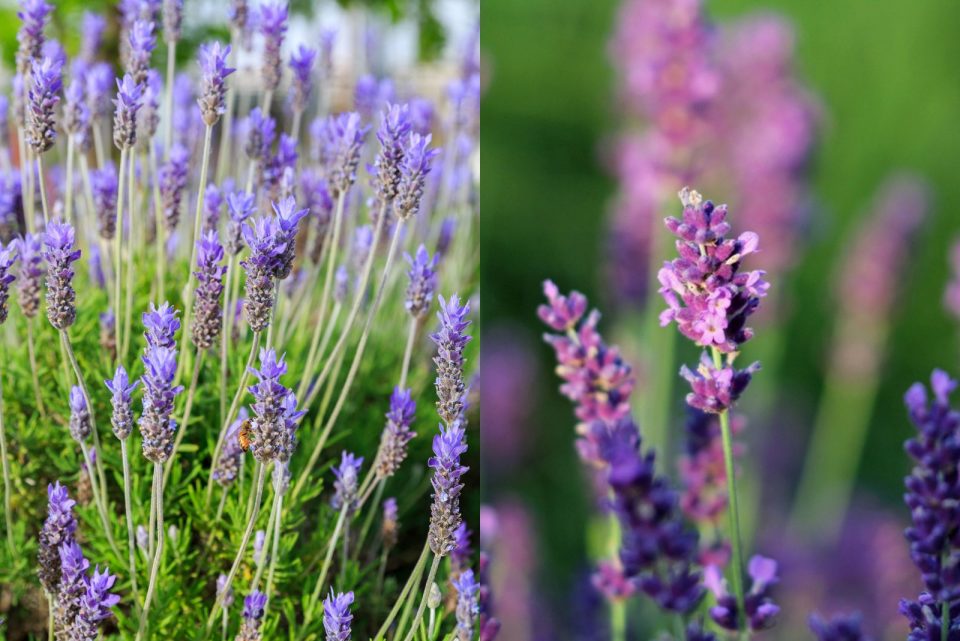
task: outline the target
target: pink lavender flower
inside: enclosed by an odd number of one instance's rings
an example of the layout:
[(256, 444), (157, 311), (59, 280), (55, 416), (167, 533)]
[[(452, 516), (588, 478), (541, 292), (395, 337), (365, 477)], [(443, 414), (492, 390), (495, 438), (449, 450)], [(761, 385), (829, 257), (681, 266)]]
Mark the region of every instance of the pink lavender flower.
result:
[(439, 259), (436, 254), (432, 259), (422, 243), (418, 248), (413, 259), (409, 254), (405, 254), (405, 258), (410, 266), (408, 273), (409, 283), (406, 291), (405, 308), (414, 318), (421, 319), (425, 316), (431, 305), (437, 282), (436, 273), (436, 267)]
[(226, 251), (232, 256), (236, 256), (242, 248), (243, 239), (242, 228), (244, 223), (256, 210), (255, 199), (253, 195), (243, 191), (233, 191), (226, 196), (227, 207), (230, 218), (227, 228), (227, 238), (225, 244)]
[(287, 29), (288, 9), (285, 0), (273, 0), (262, 5), (260, 9), (259, 26), (264, 38), (264, 48), (262, 74), (265, 89), (272, 92), (278, 88), (282, 75), (282, 68), (281, 49)]
[(115, 146), (119, 149), (131, 149), (137, 142), (137, 114), (142, 105), (143, 91), (143, 86), (135, 81), (133, 76), (127, 72), (122, 79), (117, 80), (117, 94), (113, 102), (116, 107), (114, 116), (113, 139)]
[(349, 452), (343, 450), (340, 465), (333, 469), (335, 480), (334, 486), (335, 492), (331, 502), (332, 506), (338, 510), (346, 507), (348, 515), (353, 513), (356, 509), (358, 502), (359, 479), (361, 467), (364, 459), (356, 456)]
[(163, 0), (162, 8), (164, 37), (165, 42), (170, 43), (174, 43), (180, 40), (181, 34), (183, 10), (183, 0)]
[(382, 434), (378, 455), (376, 461), (376, 472), (378, 478), (383, 479), (393, 476), (407, 456), (407, 444), (417, 435), (410, 428), (415, 415), (416, 404), (412, 397), (410, 389), (406, 389), (398, 387), (394, 388), (390, 400), (390, 408), (386, 415), (387, 422)]
[(223, 289), (223, 278), (226, 268), (222, 263), (224, 256), (224, 251), (216, 231), (209, 231), (197, 241), (197, 269), (194, 273), (198, 280), (194, 305), (194, 317), (191, 329), (191, 338), (198, 350), (205, 350), (210, 348), (222, 329), (222, 317), (220, 299)]
[(16, 35), (19, 46), (16, 56), (18, 72), (25, 75), (35, 60), (41, 57), (41, 53), (45, 40), (43, 32), (52, 10), (53, 6), (41, 0), (20, 0), (20, 9), (16, 16), (23, 22)]
[(127, 71), (138, 85), (144, 85), (147, 80), (147, 75), (150, 65), (150, 58), (156, 45), (155, 26), (152, 21), (137, 19), (130, 30), (128, 40), (129, 45), (127, 61), (126, 60)]
[(71, 641), (96, 641), (99, 635), (99, 623), (110, 616), (112, 608), (120, 602), (120, 596), (110, 592), (116, 581), (116, 576), (110, 574), (106, 567), (101, 573), (98, 565), (90, 577), (83, 577), (85, 592), (79, 602), (79, 609), (71, 631)]
[(144, 457), (155, 463), (163, 463), (169, 459), (172, 454), (177, 424), (172, 415), (176, 395), (183, 390), (182, 386), (173, 386), (177, 368), (177, 352), (174, 348), (149, 344), (142, 359), (146, 371), (142, 379), (144, 384), (143, 409), (138, 423), (142, 439), (142, 449)]
[(142, 313), (142, 321), (146, 330), (144, 334), (148, 347), (162, 347), (171, 349), (176, 347), (176, 333), (181, 327), (180, 321), (178, 317), (179, 311), (166, 301), (158, 308), (151, 301), (147, 312)]
[(37, 154), (44, 153), (52, 147), (56, 139), (56, 119), (55, 110), (60, 101), (60, 93), (62, 86), (62, 66), (56, 59), (45, 57), (33, 61), (31, 69), (31, 82), (29, 90), (26, 116), (27, 140)]
[(52, 325), (59, 330), (65, 330), (73, 324), (76, 318), (75, 294), (72, 283), (74, 272), (71, 264), (80, 258), (81, 251), (75, 248), (75, 234), (71, 224), (51, 221), (46, 230), (44, 238), (45, 251), (44, 256), (47, 262), (47, 271), (46, 284), (47, 316)]
[(221, 115), (225, 112), (226, 78), (236, 70), (227, 66), (227, 59), (232, 48), (215, 41), (201, 46), (198, 52), (198, 59), (201, 70), (201, 94), (197, 101), (200, 107), (204, 123), (208, 126), (212, 126), (217, 123)]
[(287, 366), (283, 356), (278, 359), (274, 349), (261, 349), (259, 354), (260, 362), (260, 370), (250, 369), (250, 373), (256, 377), (258, 382), (247, 389), (256, 399), (251, 409), (254, 416), (250, 421), (250, 449), (256, 459), (261, 462), (274, 460), (287, 461), (292, 454), (295, 442), (287, 421), (290, 409), (284, 402), (291, 393), (279, 380), (287, 371)]
[(131, 434), (133, 425), (132, 400), (132, 393), (140, 383), (139, 378), (131, 383), (125, 368), (118, 365), (113, 378), (103, 381), (111, 394), (112, 413), (111, 422), (114, 434), (119, 440), (124, 440)]
[(72, 386), (69, 396), (69, 403), (71, 411), (69, 425), (70, 432), (73, 439), (79, 443), (83, 443), (90, 436), (91, 430), (91, 419), (87, 402), (82, 390), (79, 386)]
[(236, 420), (228, 427), (223, 448), (217, 461), (212, 477), (223, 487), (227, 487), (235, 481), (239, 472), (241, 462), (244, 452), (238, 438), (241, 427), (250, 415), (245, 407), (241, 407)]
[(297, 51), (291, 54), (289, 65), (294, 75), (292, 102), (294, 110), (298, 112), (306, 111), (312, 88), (312, 76), (314, 63), (317, 55), (317, 50), (301, 44)]
[(466, 389), (463, 370), (464, 365), (463, 350), (472, 339), (465, 331), (472, 322), (466, 319), (470, 312), (469, 302), (461, 306), (459, 296), (454, 295), (447, 301), (440, 295), (440, 310), (437, 314), (440, 324), (440, 329), (430, 336), (439, 349), (434, 359), (437, 370), (437, 375), (435, 383), (438, 399), (436, 404), (438, 413), (446, 425), (450, 428), (460, 418), (464, 407)]
[(158, 179), (164, 227), (171, 234), (176, 228), (180, 218), (182, 197), (188, 181), (190, 155), (188, 149), (176, 142), (170, 151), (169, 159), (160, 167)]
[(260, 641), (261, 637), (260, 627), (261, 627), (267, 601), (266, 595), (254, 589), (244, 600), (243, 621), (239, 633), (236, 638), (236, 641)]
[(76, 502), (70, 499), (66, 488), (57, 481), (47, 487), (48, 501), (48, 514), (39, 535), (38, 562), (38, 575), (44, 590), (49, 594), (57, 594), (61, 580), (61, 562), (59, 550), (62, 545), (72, 542), (77, 525), (72, 509)]
[(383, 512), (381, 531), (381, 536), (384, 548), (388, 550), (393, 548), (397, 542), (399, 525), (398, 522), (398, 508), (396, 500), (393, 496), (385, 499), (382, 506)]
[(240, 263), (246, 272), (244, 313), (247, 321), (253, 331), (258, 332), (263, 331), (269, 325), (274, 299), (274, 288), (278, 264), (282, 261), (287, 250), (286, 243), (282, 242), (283, 234), (279, 224), (274, 220), (265, 216), (255, 219), (252, 224), (243, 222), (242, 231), (243, 237), (251, 251), (251, 255)]
[(461, 522), (459, 502), (460, 494), (464, 486), (460, 481), (462, 475), (469, 469), (461, 464), (461, 457), (467, 450), (464, 430), (459, 424), (451, 423), (446, 430), (441, 424), (438, 434), (434, 436), (433, 443), (434, 456), (428, 460), (428, 466), (434, 470), (432, 479), (433, 499), (428, 539), (432, 552), (438, 556), (447, 556), (456, 546), (455, 533)]
[(351, 625), (353, 618), (350, 608), (354, 601), (354, 593), (352, 592), (334, 594), (332, 588), (329, 595), (323, 602), (324, 613), (323, 622), (326, 641), (349, 641), (351, 637)]
[[(762, 630), (772, 626), (780, 609), (769, 596), (770, 589), (778, 582), (776, 561), (758, 555), (751, 558), (748, 565), (748, 573), (753, 584), (745, 596), (745, 614), (750, 630)], [(718, 604), (710, 608), (710, 617), (719, 625), (728, 630), (738, 630), (738, 622), (740, 618), (736, 598), (727, 591), (726, 583), (718, 569), (713, 565), (706, 569), (704, 576), (704, 584), (713, 592)]]
[(472, 641), (474, 633), (474, 626), (479, 613), (478, 593), (480, 586), (476, 581), (472, 570), (467, 569), (463, 572), (453, 581), (453, 585), (457, 592), (457, 603), (455, 612), (457, 624), (456, 631), (456, 637), (458, 641)]
[(0, 241), (0, 324), (4, 323), (8, 316), (8, 309), (7, 302), (9, 295), (9, 286), (16, 278), (14, 274), (10, 273), (10, 270), (16, 260), (15, 245), (14, 241), (5, 246)]
[(411, 133), (400, 167), (401, 171), (400, 181), (397, 188), (394, 211), (400, 219), (406, 219), (416, 214), (419, 210), (424, 191), (427, 176), (430, 172), (432, 159), (438, 154), (440, 150), (428, 148), (431, 141), (431, 135), (422, 136), (416, 133)]
[(331, 193), (335, 197), (347, 192), (355, 181), (357, 168), (360, 158), (360, 153), (368, 127), (363, 127), (360, 115), (354, 112), (340, 114), (331, 118), (327, 130), (329, 137), (330, 152), (332, 156), (329, 168), (328, 183)]
[(681, 366), (680, 374), (690, 385), (692, 391), (686, 397), (687, 405), (705, 412), (719, 414), (731, 408), (749, 383), (753, 375), (759, 368), (759, 363), (754, 363), (745, 369), (738, 370), (729, 365), (718, 367), (705, 351), (695, 371), (690, 370), (686, 365)]

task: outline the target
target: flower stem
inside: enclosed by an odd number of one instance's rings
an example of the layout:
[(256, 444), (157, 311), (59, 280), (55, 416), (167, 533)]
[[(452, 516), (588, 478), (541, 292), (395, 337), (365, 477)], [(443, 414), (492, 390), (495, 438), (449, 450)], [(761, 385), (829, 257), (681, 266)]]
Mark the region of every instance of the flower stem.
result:
[(404, 641), (412, 641), (418, 626), (423, 616), (429, 594), (429, 587), (433, 582), (436, 576), (442, 557), (435, 554), (425, 585), (424, 591), (419, 604), (416, 614), (413, 619), (410, 630)]
[(164, 545), (163, 507), (162, 464), (154, 462), (152, 496), (151, 500), (152, 508), (156, 513), (157, 525), (156, 534), (157, 538), (156, 551), (153, 557), (151, 571), (143, 608), (141, 612), (138, 629), (136, 637), (137, 641), (143, 638), (148, 620), (150, 606), (156, 585), (160, 564), (162, 560)]
[(383, 641), (391, 625), (402, 607), (407, 600), (407, 598), (414, 586), (419, 586), (419, 582), (424, 570), (426, 562), (430, 553), (429, 543), (425, 543), (421, 554), (416, 565), (403, 589), (397, 599), (387, 618), (375, 636), (375, 641)]
[(174, 78), (174, 74), (176, 59), (176, 51), (177, 41), (168, 42), (167, 53), (165, 111), (164, 134), (163, 141), (165, 158), (169, 158), (170, 151), (172, 144), (172, 125)]
[(406, 382), (408, 374), (413, 348), (420, 325), (420, 320), (415, 317), (411, 317), (407, 341), (403, 358), (399, 387), (402, 389), (406, 387)]
[(40, 389), (38, 369), (37, 365), (34, 333), (33, 326), (34, 322), (32, 318), (26, 319), (28, 354), (35, 397), (37, 408), (41, 418), (46, 419), (46, 412)]
[(129, 569), (135, 606), (138, 612), (141, 608), (140, 597), (137, 582), (137, 572), (135, 562), (135, 533), (133, 521), (131, 494), (131, 481), (129, 455), (127, 445), (127, 439), (121, 439), (121, 450), (124, 486), (124, 501), (128, 540), (128, 547)]
[[(136, 239), (135, 228), (135, 195), (134, 190), (136, 174), (134, 170), (135, 161), (131, 154), (128, 161), (130, 165), (127, 172), (128, 184), (128, 229), (129, 233), (128, 242), (126, 280), (126, 294), (123, 318), (123, 337), (122, 344), (118, 344), (120, 362), (124, 361), (129, 348), (132, 323), (132, 315), (134, 287)], [(117, 324), (121, 318), (117, 315)]]
[(235, 270), (235, 257), (231, 255), (228, 262), (224, 292), (226, 296), (226, 300), (222, 309), (223, 316), (221, 336), (220, 369), (220, 422), (226, 421), (226, 393), (228, 373), (228, 365), (229, 343), (232, 332), (232, 307), (230, 299)]
[[(372, 504), (369, 508), (367, 516), (362, 526), (355, 548), (355, 553), (358, 557), (368, 534), (370, 530), (384, 491), (385, 485), (385, 480), (379, 480), (376, 484), (375, 497)], [(359, 504), (362, 508), (363, 503)], [(368, 492), (367, 497), (370, 497)]]
[(200, 351), (194, 364), (194, 368), (188, 393), (183, 416), (180, 422), (180, 427), (175, 438), (174, 445), (171, 455), (164, 465), (164, 471), (163, 482), (165, 486), (172, 471), (173, 464), (185, 433), (188, 427), (200, 373), (205, 354), (205, 351)]
[(73, 182), (75, 147), (75, 138), (72, 134), (67, 137), (65, 190), (64, 213), (64, 221), (74, 224), (72, 217)]
[[(738, 607), (738, 612), (741, 619), (745, 617), (745, 604), (742, 572), (744, 568), (739, 518), (738, 496), (736, 490), (736, 471), (733, 454), (732, 436), (728, 410), (719, 414), (725, 469), (727, 480), (727, 489), (729, 505), (729, 533), (732, 550), (732, 584)], [(717, 369), (723, 368), (723, 361), (721, 353), (715, 346), (711, 348), (714, 365)], [(737, 623), (746, 626), (746, 621), (742, 620)]]
[(121, 150), (118, 173), (118, 193), (114, 235), (114, 311), (115, 325), (114, 330), (117, 349), (117, 363), (120, 359), (121, 333), (122, 306), (121, 301), (121, 262), (123, 227), (123, 219), (122, 215), (125, 190), (124, 172), (127, 162), (128, 150), (125, 146)]
[(278, 493), (276, 513), (274, 517), (273, 530), (273, 542), (269, 568), (266, 585), (264, 592), (267, 596), (268, 602), (272, 594), (275, 572), (279, 555), (279, 549), (282, 526), (283, 493)]
[[(280, 507), (280, 500), (281, 494), (278, 490), (276, 483), (273, 483), (274, 494), (267, 522), (267, 526), (263, 548), (264, 551), (268, 550), (271, 546), (275, 521), (277, 512)], [(250, 585), (250, 592), (258, 588), (263, 575), (264, 569), (266, 566), (266, 556), (261, 556), (261, 562), (257, 568)], [(274, 467), (275, 473), (277, 468)]]
[(345, 502), (339, 513), (335, 528), (328, 544), (326, 553), (322, 567), (315, 586), (305, 611), (303, 628), (297, 638), (301, 638), (312, 618), (324, 586), (330, 567), (334, 553), (337, 547), (337, 542), (344, 525), (349, 507), (349, 503)]
[(2, 375), (2, 371), (0, 371), (0, 463), (2, 463), (2, 469), (4, 488), (4, 515), (6, 532), (9, 549), (12, 558), (17, 556), (12, 527), (11, 504), (11, 486), (4, 420), (4, 415)]
[(45, 225), (49, 224), (49, 211), (44, 183), (44, 176), (42, 158), (42, 154), (38, 153), (36, 158), (37, 174), (37, 184), (41, 199), (42, 211), (44, 218)]

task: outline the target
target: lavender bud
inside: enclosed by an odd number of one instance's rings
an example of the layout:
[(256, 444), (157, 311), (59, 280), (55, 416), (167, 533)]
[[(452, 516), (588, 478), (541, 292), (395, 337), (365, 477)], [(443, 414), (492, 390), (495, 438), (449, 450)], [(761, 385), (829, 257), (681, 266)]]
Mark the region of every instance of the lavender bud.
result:
[(279, 228), (277, 237), (278, 245), (282, 244), (283, 252), (278, 256), (274, 274), (277, 279), (284, 280), (291, 272), (295, 256), (296, 244), (296, 237), (300, 220), (308, 213), (307, 209), (298, 209), (294, 197), (288, 197), (272, 205)]
[(265, 612), (267, 600), (266, 595), (254, 589), (244, 600), (243, 621), (239, 633), (234, 641), (260, 641), (261, 637), (260, 629)]
[(415, 415), (416, 405), (411, 396), (411, 390), (395, 387), (391, 396), (389, 412), (386, 414), (387, 422), (382, 435), (377, 460), (376, 474), (379, 479), (385, 479), (394, 475), (407, 456), (407, 445), (417, 434), (409, 429)]
[(224, 46), (217, 42), (212, 42), (201, 46), (198, 53), (198, 58), (201, 71), (202, 89), (201, 94), (197, 101), (199, 105), (204, 123), (209, 127), (217, 123), (221, 115), (225, 112), (226, 78), (236, 70), (227, 66), (227, 59), (231, 50), (230, 45)]
[(126, 63), (127, 71), (132, 77), (135, 83), (142, 86), (147, 82), (147, 75), (150, 64), (150, 58), (156, 45), (156, 37), (154, 33), (155, 24), (151, 21), (137, 19), (133, 24), (128, 37), (129, 51)]
[(278, 88), (282, 75), (282, 67), (281, 50), (287, 27), (288, 10), (286, 2), (282, 0), (275, 0), (261, 6), (259, 20), (260, 29), (264, 39), (264, 48), (262, 72), (264, 87), (267, 91), (274, 91)]
[(142, 102), (137, 121), (137, 140), (142, 147), (148, 145), (159, 127), (160, 117), (160, 101), (163, 90), (163, 84), (159, 72), (153, 69), (149, 69), (146, 74), (146, 80), (142, 87)]
[(109, 569), (105, 568), (101, 573), (99, 566), (94, 569), (93, 575), (89, 578), (85, 577), (83, 582), (85, 591), (79, 602), (78, 612), (71, 631), (71, 641), (96, 641), (99, 635), (99, 622), (111, 616), (111, 610), (120, 600), (120, 596), (110, 592), (116, 581), (116, 576), (109, 574)]
[(55, 109), (60, 100), (59, 94), (62, 87), (62, 65), (54, 59), (45, 56), (42, 60), (34, 60), (31, 69), (31, 85), (28, 92), (28, 101), (26, 117), (27, 141), (37, 154), (44, 153), (52, 147), (56, 139), (56, 126)]
[(353, 513), (357, 506), (358, 501), (359, 479), (360, 471), (364, 457), (357, 457), (351, 453), (343, 450), (340, 466), (333, 469), (335, 480), (334, 486), (335, 490), (331, 503), (334, 508), (339, 510), (346, 507), (348, 515)]
[(71, 634), (75, 620), (81, 609), (81, 601), (86, 592), (85, 578), (90, 562), (85, 558), (79, 545), (71, 539), (60, 546), (59, 550), (61, 567), (61, 581), (56, 600), (56, 607), (54, 615), (54, 628), (57, 632), (57, 641), (72, 641)]
[(437, 280), (436, 275), (436, 268), (439, 256), (435, 255), (432, 260), (423, 244), (418, 247), (415, 257), (411, 258), (408, 253), (404, 256), (410, 267), (408, 272), (409, 284), (406, 291), (405, 308), (415, 319), (421, 319), (425, 316), (431, 305)]
[(119, 149), (129, 149), (135, 146), (137, 139), (137, 114), (141, 107), (143, 87), (134, 80), (129, 73), (123, 76), (122, 80), (117, 79), (117, 95), (113, 102), (115, 106), (113, 137), (114, 144)]
[(328, 124), (328, 133), (330, 137), (332, 156), (328, 179), (329, 186), (332, 195), (336, 197), (347, 192), (355, 181), (357, 167), (359, 163), (361, 148), (368, 128), (362, 126), (360, 114), (353, 112), (338, 114)]
[(172, 348), (149, 345), (142, 359), (145, 369), (143, 378), (144, 388), (142, 413), (138, 423), (142, 438), (142, 449), (144, 457), (155, 463), (163, 463), (169, 459), (173, 450), (173, 443), (177, 426), (176, 422), (172, 417), (175, 398), (182, 390), (182, 386), (173, 387), (173, 383), (177, 367), (177, 351)]
[(223, 289), (223, 276), (227, 268), (221, 264), (224, 256), (224, 251), (216, 231), (210, 231), (197, 242), (197, 270), (194, 274), (198, 280), (194, 305), (194, 317), (191, 338), (198, 350), (210, 349), (221, 330), (222, 318), (220, 299)]
[(131, 383), (125, 369), (121, 366), (117, 366), (113, 379), (105, 380), (105, 385), (112, 392), (111, 402), (113, 410), (111, 418), (111, 423), (115, 436), (121, 440), (125, 440), (131, 434), (133, 425), (132, 400), (132, 392), (140, 383), (139, 379)]
[(388, 105), (386, 111), (382, 114), (380, 127), (377, 132), (377, 138), (381, 146), (375, 159), (373, 168), (374, 180), (374, 190), (381, 205), (392, 202), (397, 196), (401, 178), (401, 165), (405, 152), (404, 142), (411, 130), (408, 106)]
[(323, 606), (324, 613), (323, 622), (326, 637), (326, 641), (349, 641), (351, 634), (351, 625), (353, 618), (350, 608), (354, 601), (354, 593), (352, 592), (334, 594), (332, 588), (329, 595), (324, 601)]
[(176, 333), (180, 328), (179, 311), (165, 301), (158, 309), (151, 301), (147, 312), (142, 313), (142, 321), (146, 330), (144, 334), (148, 347), (162, 347), (171, 349), (176, 346)]
[(178, 42), (181, 36), (183, 8), (183, 0), (163, 0), (162, 11), (163, 19), (164, 39), (168, 44)]
[[(9, 295), (9, 286), (15, 280), (15, 276), (9, 271), (16, 259), (15, 246), (14, 242), (9, 243), (5, 248), (0, 241), (0, 324), (4, 323), (8, 316), (8, 308), (7, 303)], [(23, 275), (27, 264), (25, 260), (22, 264), (21, 275)], [(24, 313), (27, 314), (28, 307), (24, 306)], [(33, 315), (37, 314), (34, 308)], [(24, 287), (23, 282), (20, 287)]]
[(227, 228), (226, 251), (232, 256), (236, 256), (242, 248), (243, 239), (242, 230), (243, 223), (255, 212), (256, 208), (254, 195), (241, 191), (236, 191), (227, 195), (226, 200), (230, 218)]
[(52, 325), (59, 330), (65, 330), (74, 323), (76, 316), (75, 294), (72, 284), (74, 273), (71, 264), (80, 258), (81, 252), (74, 249), (75, 233), (71, 224), (51, 221), (46, 230), (44, 240), (45, 249), (44, 257), (47, 262), (46, 293), (47, 307), (47, 316)]
[(70, 432), (73, 439), (79, 443), (83, 443), (90, 435), (91, 431), (91, 419), (86, 399), (80, 386), (72, 386), (69, 396), (69, 403), (71, 410), (69, 425)]
[(435, 472), (431, 482), (434, 490), (428, 539), (432, 552), (438, 556), (445, 556), (453, 550), (456, 542), (455, 533), (461, 522), (459, 498), (463, 485), (459, 480), (468, 468), (460, 464), (460, 458), (467, 450), (464, 429), (456, 423), (446, 429), (441, 425), (433, 441), (434, 456), (428, 460), (428, 464)]
[(224, 199), (223, 200), (224, 192), (213, 183), (207, 185), (204, 193), (204, 197), (202, 229), (204, 233), (217, 230), (219, 227), (219, 222)]
[(311, 48), (301, 44), (297, 51), (291, 55), (289, 64), (294, 76), (292, 100), (294, 111), (302, 113), (307, 108), (312, 88), (312, 72), (317, 53), (316, 49)]
[(398, 506), (395, 498), (389, 497), (383, 503), (383, 511), (381, 535), (383, 544), (385, 549), (391, 549), (396, 545), (398, 536)]
[(475, 621), (479, 614), (479, 603), (478, 599), (479, 585), (476, 581), (472, 570), (468, 569), (461, 573), (459, 577), (453, 581), (453, 585), (457, 592), (456, 618), (457, 622), (456, 633), (456, 641), (472, 641)]
[(437, 369), (437, 375), (435, 384), (438, 398), (436, 405), (440, 417), (448, 427), (453, 426), (461, 416), (463, 409), (466, 389), (463, 371), (464, 362), (463, 351), (466, 345), (472, 338), (464, 332), (471, 322), (465, 319), (470, 311), (469, 303), (461, 306), (458, 295), (453, 295), (448, 302), (440, 295), (440, 310), (437, 315), (440, 321), (440, 329), (430, 337), (438, 347), (437, 356), (433, 359)]
[(116, 320), (112, 309), (109, 309), (99, 315), (99, 320), (100, 332), (99, 343), (102, 349), (110, 356), (110, 360), (115, 360), (116, 356), (116, 330), (115, 332)]
[(244, 450), (239, 442), (239, 433), (242, 426), (247, 420), (249, 416), (246, 407), (241, 407), (237, 418), (228, 428), (224, 445), (216, 464), (212, 477), (223, 487), (228, 487), (236, 480), (244, 454)]
[(217, 579), (216, 586), (216, 593), (219, 595), (223, 594), (222, 603), (224, 610), (228, 609), (233, 603), (234, 599), (234, 595), (232, 587), (228, 587), (226, 583), (227, 577), (225, 574), (220, 574)]
[(163, 213), (164, 227), (170, 235), (176, 229), (180, 216), (182, 197), (188, 181), (189, 161), (189, 151), (178, 143), (171, 148), (169, 159), (160, 167), (158, 179), (161, 202)]
[(107, 21), (101, 14), (85, 11), (83, 14), (81, 22), (81, 46), (79, 54), (80, 59), (89, 62), (95, 60), (102, 45), (103, 35), (107, 26)]
[(21, 0), (17, 17), (23, 22), (17, 33), (18, 49), (16, 56), (17, 70), (19, 74), (26, 74), (35, 60), (40, 58), (45, 40), (43, 32), (53, 7), (42, 0)]
[(86, 101), (86, 79), (84, 75), (77, 76), (75, 75), (65, 92), (65, 102), (63, 110), (63, 129), (70, 136), (82, 136), (88, 127), (90, 113)]
[(240, 262), (246, 273), (245, 291), (246, 297), (244, 307), (245, 318), (253, 331), (258, 332), (263, 331), (269, 324), (274, 298), (274, 286), (278, 263), (286, 251), (286, 244), (281, 242), (282, 232), (278, 224), (272, 218), (260, 217), (253, 221), (253, 225), (245, 222), (241, 228), (244, 239), (251, 250), (250, 257)]
[(430, 584), (427, 601), (427, 607), (431, 610), (436, 610), (442, 603), (442, 594), (439, 587), (435, 581)]
[(406, 219), (416, 214), (419, 210), (424, 191), (426, 178), (430, 171), (432, 159), (439, 153), (439, 149), (428, 149), (431, 139), (431, 135), (423, 136), (413, 132), (409, 138), (409, 143), (405, 151), (401, 165), (401, 176), (396, 197), (394, 210), (400, 219)]
[(61, 579), (61, 564), (59, 550), (62, 545), (73, 540), (77, 525), (72, 509), (75, 503), (69, 496), (66, 488), (58, 482), (48, 485), (48, 514), (39, 535), (38, 562), (38, 575), (44, 590), (49, 594), (57, 594)]
[(290, 421), (296, 422), (302, 415), (289, 406), (290, 391), (279, 382), (280, 377), (287, 373), (287, 366), (282, 355), (278, 360), (275, 351), (271, 349), (260, 349), (260, 370), (250, 369), (250, 373), (257, 377), (258, 383), (247, 388), (256, 400), (251, 408), (254, 415), (250, 422), (250, 449), (257, 460), (261, 462), (272, 460), (287, 461), (292, 454), (295, 443)]

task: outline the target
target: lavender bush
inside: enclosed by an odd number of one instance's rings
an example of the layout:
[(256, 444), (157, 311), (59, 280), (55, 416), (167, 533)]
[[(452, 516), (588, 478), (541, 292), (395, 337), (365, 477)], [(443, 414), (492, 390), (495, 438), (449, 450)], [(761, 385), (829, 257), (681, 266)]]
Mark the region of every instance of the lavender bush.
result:
[[(463, 118), (479, 119), (476, 93), (469, 114), (458, 113), (444, 86), (479, 88), (479, 69), (453, 61), (424, 85), (419, 62), (376, 81), (377, 92), (367, 92), (365, 68), (333, 46), (334, 36), (280, 1), (223, 3), (214, 17), (229, 33), (227, 41), (198, 34), (189, 5), (178, 1), (119, 3), (115, 44), (110, 14), (84, 13), (79, 51), (65, 50), (52, 38), (72, 20), (41, 0), (21, 0), (16, 75), (0, 107), (1, 118), (20, 145), (19, 165), (3, 164), (0, 203), (0, 457), (3, 463), (4, 543), (0, 552), (0, 637), (64, 639), (421, 639), (460, 635), (479, 627), (478, 561), (463, 537), (478, 526), (473, 416), (467, 390), (478, 359), (470, 336), (479, 300), (475, 156), (460, 154)], [(413, 127), (414, 104), (451, 116)], [(448, 607), (423, 612), (427, 597), (438, 589)], [(460, 231), (446, 240), (442, 230), (452, 218)], [(352, 242), (360, 229), (371, 230), (361, 247)], [(441, 243), (447, 247), (443, 261), (430, 257)], [(415, 254), (409, 275), (399, 258)]]

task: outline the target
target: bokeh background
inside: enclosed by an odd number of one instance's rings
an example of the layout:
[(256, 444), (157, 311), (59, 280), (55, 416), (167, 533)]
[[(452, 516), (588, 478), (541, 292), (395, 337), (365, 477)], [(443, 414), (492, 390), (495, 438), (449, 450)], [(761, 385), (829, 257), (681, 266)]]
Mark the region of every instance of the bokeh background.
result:
[[(757, 462), (757, 483), (778, 489), (758, 499), (754, 549), (783, 557), (773, 542), (792, 502), (812, 423), (822, 398), (838, 313), (835, 292), (838, 273), (868, 215), (874, 194), (889, 174), (904, 169), (916, 172), (930, 185), (931, 207), (898, 272), (890, 335), (878, 367), (876, 397), (868, 402), (869, 422), (844, 535), (791, 566), (781, 557), (783, 599), (811, 579), (819, 583), (804, 607), (830, 612), (840, 591), (848, 592), (879, 638), (904, 638), (906, 628), (897, 621), (897, 597), (914, 598), (917, 581), (900, 534), (909, 514), (902, 502), (903, 476), (911, 469), (901, 444), (913, 431), (903, 408), (902, 394), (913, 381), (926, 380), (935, 366), (960, 374), (956, 319), (942, 302), (950, 277), (949, 250), (960, 233), (960, 126), (960, 43), (954, 34), (960, 19), (960, 4), (947, 0), (912, 3), (860, 0), (824, 3), (765, 0), (718, 0), (705, 3), (709, 19), (718, 26), (756, 11), (775, 12), (789, 20), (795, 31), (796, 73), (819, 103), (819, 135), (808, 168), (811, 202), (798, 266), (773, 284), (792, 302), (777, 327), (783, 355), (759, 375), (776, 388), (772, 411), (749, 425), (749, 458)], [(522, 536), (529, 579), (520, 585), (534, 605), (516, 615), (558, 624), (582, 584), (592, 533), (584, 524), (594, 509), (573, 446), (573, 418), (569, 402), (557, 393), (552, 350), (539, 339), (543, 329), (535, 314), (544, 278), (554, 279), (562, 290), (579, 289), (607, 314), (601, 328), (609, 341), (622, 343), (628, 356), (644, 336), (638, 315), (615, 302), (607, 269), (608, 228), (617, 183), (603, 163), (611, 138), (623, 129), (609, 44), (620, 1), (486, 0), (482, 13), (482, 41), (490, 82), (482, 105), (486, 219), (482, 228), (484, 308), (484, 477), (486, 498)], [(857, 528), (881, 538), (871, 550), (889, 552), (873, 564), (886, 566), (891, 585), (901, 585), (909, 593), (867, 599), (868, 586), (857, 586), (852, 565), (835, 564), (868, 547), (855, 545)], [(788, 611), (783, 624), (769, 638), (809, 638), (803, 619)], [(681, 430), (681, 390), (675, 389), (672, 430)], [(675, 447), (659, 460), (675, 476)], [(723, 203), (732, 196), (721, 189), (705, 195)], [(524, 636), (531, 629), (520, 623), (510, 633)], [(824, 569), (833, 566), (842, 577), (835, 580)], [(763, 268), (762, 253), (751, 266)], [(680, 213), (677, 205), (663, 215)], [(692, 353), (679, 352), (688, 363)]]

